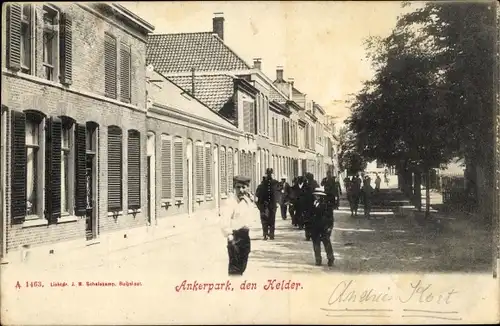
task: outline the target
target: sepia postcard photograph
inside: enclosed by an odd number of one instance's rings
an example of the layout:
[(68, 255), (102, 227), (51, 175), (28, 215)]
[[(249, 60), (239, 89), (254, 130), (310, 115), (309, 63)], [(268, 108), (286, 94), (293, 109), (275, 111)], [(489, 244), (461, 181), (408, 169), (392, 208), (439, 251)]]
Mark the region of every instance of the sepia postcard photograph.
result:
[(2, 4), (0, 159), (0, 321), (1, 325), (92, 325), (373, 324), (496, 324), (500, 323), (499, 240), (500, 190), (500, 5), (498, 0), (468, 1), (149, 1), (115, 2), (7, 2)]

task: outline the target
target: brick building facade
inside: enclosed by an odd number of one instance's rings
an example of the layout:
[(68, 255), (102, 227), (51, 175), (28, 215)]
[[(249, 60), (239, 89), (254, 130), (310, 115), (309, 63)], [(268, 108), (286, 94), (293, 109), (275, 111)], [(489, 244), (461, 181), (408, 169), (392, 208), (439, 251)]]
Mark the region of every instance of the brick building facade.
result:
[(101, 233), (143, 225), (147, 222), (144, 210), (145, 167), (146, 158), (140, 151), (146, 144), (146, 124), (145, 59), (147, 34), (153, 31), (152, 26), (119, 5), (95, 4), (26, 4), (9, 4), (2, 19), (7, 28), (2, 30), (3, 49), (2, 54), (2, 127), (8, 137), (2, 137), (3, 201), (2, 254), (23, 246), (35, 246), (68, 240), (93, 239)]

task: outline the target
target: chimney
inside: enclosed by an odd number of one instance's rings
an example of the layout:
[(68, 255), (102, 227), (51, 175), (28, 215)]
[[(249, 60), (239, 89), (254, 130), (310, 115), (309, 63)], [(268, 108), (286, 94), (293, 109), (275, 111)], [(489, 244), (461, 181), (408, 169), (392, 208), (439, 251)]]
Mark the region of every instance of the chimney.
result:
[(254, 58), (254, 65), (253, 65), (255, 69), (261, 70), (261, 58)]
[(294, 78), (288, 78), (289, 85), (290, 84), (293, 88), (294, 84)]
[(293, 89), (294, 79), (292, 78), (288, 78), (288, 83), (289, 91), (288, 89), (289, 95), (289, 100), (293, 100)]
[(283, 67), (281, 66), (277, 66), (276, 71), (276, 77), (277, 81), (284, 81), (283, 76)]
[(218, 37), (222, 40), (224, 40), (224, 20), (223, 13), (221, 12), (216, 12), (218, 13), (214, 13), (213, 24), (213, 33), (218, 35)]

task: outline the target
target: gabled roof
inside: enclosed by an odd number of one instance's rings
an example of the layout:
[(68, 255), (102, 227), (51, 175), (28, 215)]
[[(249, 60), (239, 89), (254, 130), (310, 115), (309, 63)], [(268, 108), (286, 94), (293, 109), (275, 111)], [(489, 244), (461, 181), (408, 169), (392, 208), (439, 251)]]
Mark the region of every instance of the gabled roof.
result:
[(287, 99), (281, 94), (272, 87), (270, 87), (270, 90), (269, 99), (278, 103), (283, 104), (287, 102)]
[(147, 60), (148, 64), (152, 64), (156, 70), (164, 74), (192, 71), (193, 67), (196, 71), (214, 71), (243, 70), (252, 68), (248, 64), (225, 44), (217, 35), (210, 32), (198, 32), (196, 33), (162, 34), (154, 34), (148, 36), (147, 54)]
[[(194, 96), (211, 109), (218, 112), (222, 107), (232, 96), (234, 92), (234, 79), (232, 76), (225, 74), (220, 74), (218, 75), (195, 75)], [(171, 76), (168, 78), (188, 92), (192, 94), (192, 76)]]
[(217, 113), (214, 112), (200, 101), (186, 94), (187, 89), (182, 88), (181, 86), (174, 82), (169, 78), (165, 77), (155, 72), (153, 74), (154, 79), (163, 81), (158, 84), (161, 89), (151, 88), (151, 93), (154, 103), (172, 108), (184, 112), (188, 115), (199, 117), (216, 125), (233, 130), (238, 130), (235, 126)]

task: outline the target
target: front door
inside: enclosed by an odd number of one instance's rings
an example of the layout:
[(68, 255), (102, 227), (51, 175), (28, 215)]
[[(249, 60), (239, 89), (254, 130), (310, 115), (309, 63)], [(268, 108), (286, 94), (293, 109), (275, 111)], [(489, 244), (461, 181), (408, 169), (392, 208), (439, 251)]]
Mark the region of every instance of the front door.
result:
[(93, 240), (96, 236), (96, 213), (94, 196), (95, 194), (94, 188), (95, 182), (95, 154), (91, 153), (87, 153), (86, 158), (86, 199), (87, 204), (86, 209), (86, 240)]

